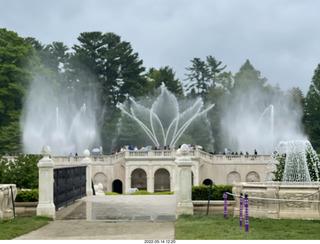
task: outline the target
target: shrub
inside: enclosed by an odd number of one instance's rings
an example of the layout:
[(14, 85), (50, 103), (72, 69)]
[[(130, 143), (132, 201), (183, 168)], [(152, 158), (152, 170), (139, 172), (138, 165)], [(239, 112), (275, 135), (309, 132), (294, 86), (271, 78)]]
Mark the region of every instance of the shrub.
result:
[[(208, 200), (209, 191), (210, 186), (205, 185), (201, 185), (199, 186), (192, 186), (192, 200)], [(223, 200), (223, 195), (224, 191), (231, 193), (232, 193), (232, 185), (219, 185), (215, 186), (212, 186), (210, 198), (210, 200)], [(228, 195), (228, 200), (234, 200), (233, 196)]]
[(4, 159), (0, 159), (0, 183), (5, 184), (16, 184), (17, 188), (34, 189), (38, 188), (38, 169), (37, 164), (42, 157), (42, 155), (23, 155), (15, 158), (14, 157), (14, 161)]
[(38, 197), (39, 193), (38, 189), (34, 189), (32, 190), (18, 190), (17, 195), (15, 201), (16, 202), (38, 202)]
[(151, 193), (145, 190), (140, 190), (138, 191), (137, 191), (133, 193), (129, 194), (132, 195), (147, 195), (151, 194)]

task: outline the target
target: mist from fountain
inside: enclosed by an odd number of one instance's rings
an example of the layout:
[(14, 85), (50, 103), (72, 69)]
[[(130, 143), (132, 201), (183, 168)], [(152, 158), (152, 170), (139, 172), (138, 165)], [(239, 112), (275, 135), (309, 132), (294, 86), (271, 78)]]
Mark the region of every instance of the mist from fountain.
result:
[(24, 153), (31, 154), (39, 154), (43, 146), (47, 145), (51, 147), (52, 151), (52, 155), (60, 156), (78, 153), (80, 155), (84, 150), (100, 145), (99, 132), (96, 120), (93, 99), (87, 99), (87, 102), (79, 105), (83, 97), (77, 99), (72, 96), (67, 97), (64, 95), (55, 91), (54, 87), (48, 81), (37, 78), (30, 87), (30, 92), (24, 105), (21, 121), (22, 138)]
[(163, 82), (160, 88), (161, 90), (160, 95), (152, 102), (151, 109), (137, 102), (133, 99), (129, 98), (131, 104), (128, 109), (128, 104), (120, 104), (119, 107), (123, 113), (127, 115), (139, 124), (143, 130), (149, 137), (156, 147), (167, 146), (171, 147), (177, 143), (179, 139), (195, 119), (205, 115), (208, 111), (214, 107), (214, 103), (205, 108), (204, 107), (204, 103), (201, 98), (197, 99), (191, 106), (182, 112), (177, 99), (166, 87)]
[(240, 152), (238, 151), (253, 153), (255, 148), (259, 154), (271, 154), (274, 148), (280, 141), (299, 140), (306, 140), (307, 136), (304, 134), (301, 121), (303, 114), (301, 106), (290, 96), (272, 96), (261, 90), (251, 90), (248, 86), (248, 90), (237, 93), (230, 97), (221, 101), (222, 112), (221, 117), (221, 129), (224, 136), (222, 142), (224, 143), (223, 148), (229, 148), (233, 151)]

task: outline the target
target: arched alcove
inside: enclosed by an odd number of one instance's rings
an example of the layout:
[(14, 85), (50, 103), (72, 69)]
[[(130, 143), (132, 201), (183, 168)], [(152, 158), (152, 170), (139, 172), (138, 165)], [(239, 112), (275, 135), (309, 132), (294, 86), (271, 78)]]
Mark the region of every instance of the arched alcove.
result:
[(157, 192), (170, 191), (170, 174), (167, 169), (161, 168), (157, 170), (154, 175), (154, 191)]
[(131, 174), (131, 188), (138, 188), (140, 190), (147, 190), (147, 177), (146, 172), (142, 169), (138, 168), (140, 169), (135, 169)]

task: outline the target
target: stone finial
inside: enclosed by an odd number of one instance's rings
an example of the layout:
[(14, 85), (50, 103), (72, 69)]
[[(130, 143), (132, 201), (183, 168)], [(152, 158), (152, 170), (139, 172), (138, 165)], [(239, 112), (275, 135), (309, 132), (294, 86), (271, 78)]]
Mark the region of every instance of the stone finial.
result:
[(189, 153), (189, 149), (188, 145), (184, 144), (183, 144), (180, 149), (180, 152), (182, 156), (187, 156)]
[(89, 157), (90, 155), (90, 151), (87, 149), (86, 148), (83, 152), (83, 154), (85, 157)]
[(51, 154), (51, 148), (48, 146), (44, 146), (42, 149), (41, 153), (44, 157), (45, 156), (49, 157)]

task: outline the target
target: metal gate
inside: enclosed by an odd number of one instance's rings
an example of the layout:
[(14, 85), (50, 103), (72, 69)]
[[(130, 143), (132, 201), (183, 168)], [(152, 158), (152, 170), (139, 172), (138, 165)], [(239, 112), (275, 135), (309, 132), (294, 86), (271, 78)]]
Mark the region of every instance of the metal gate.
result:
[(66, 205), (86, 195), (86, 166), (78, 166), (80, 167), (58, 168), (54, 169), (54, 203), (57, 211), (61, 207)]

